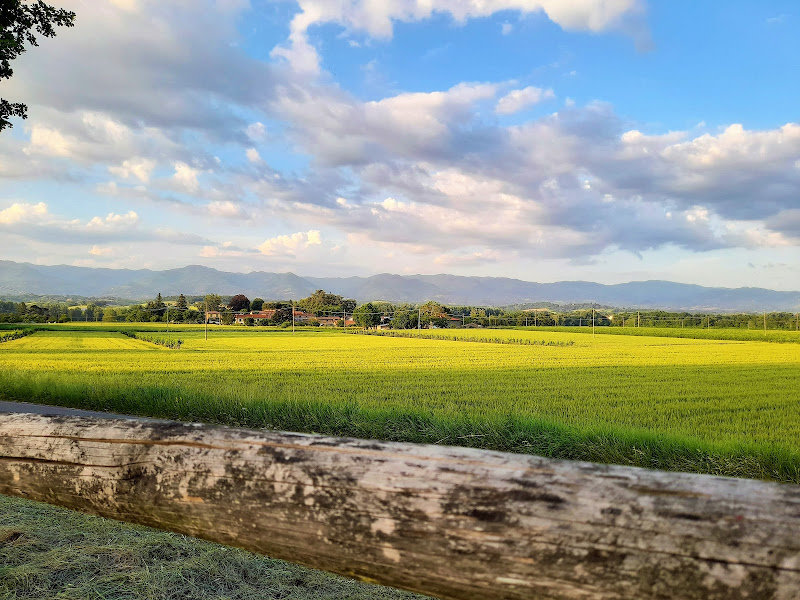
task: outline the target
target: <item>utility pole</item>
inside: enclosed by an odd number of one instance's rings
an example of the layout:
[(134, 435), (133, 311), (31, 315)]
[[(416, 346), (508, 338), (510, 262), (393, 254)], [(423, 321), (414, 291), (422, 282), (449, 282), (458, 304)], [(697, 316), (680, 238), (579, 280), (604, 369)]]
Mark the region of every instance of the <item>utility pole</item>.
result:
[(418, 308), (418, 334), (421, 330), (421, 308), (422, 307)]
[(292, 305), (292, 332), (294, 335), (295, 331), (295, 315), (294, 302), (293, 300), (291, 301)]
[(593, 339), (595, 335), (595, 309), (593, 305), (592, 310), (592, 329)]
[(639, 328), (640, 326), (640, 313), (641, 312), (637, 311), (637, 323), (636, 327)]
[(205, 301), (205, 319), (204, 317), (205, 325), (205, 339), (207, 342), (208, 336), (208, 321), (209, 317), (208, 312), (208, 303), (206, 299)]
[(766, 311), (764, 311), (763, 321), (764, 333), (765, 337), (767, 334), (766, 315)]

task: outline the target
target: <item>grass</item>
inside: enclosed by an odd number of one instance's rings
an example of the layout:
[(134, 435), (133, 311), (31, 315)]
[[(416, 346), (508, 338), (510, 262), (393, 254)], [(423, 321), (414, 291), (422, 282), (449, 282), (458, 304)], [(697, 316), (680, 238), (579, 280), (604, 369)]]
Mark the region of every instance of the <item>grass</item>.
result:
[(171, 350), (109, 332), (42, 332), (0, 347), (0, 390), (8, 398), (143, 415), (370, 438), (471, 446), (557, 457), (800, 483), (800, 417), (796, 411), (800, 391), (800, 346), (768, 343), (652, 337), (513, 330), (464, 330), (453, 333), (465, 340), (475, 336), (535, 340), (537, 344), (468, 343), (424, 338), (436, 331), (409, 338), (343, 335), (334, 331), (308, 330), (296, 333), (254, 329), (215, 330), (207, 342), (200, 331), (187, 328), (169, 335), (185, 340), (180, 350)]
[(265, 600), (272, 599), (295, 600), (411, 600), (424, 598), (413, 594), (354, 581), (232, 548), (179, 535), (138, 526), (127, 525), (34, 502), (0, 496), (0, 599), (11, 600), (54, 598), (61, 600)]

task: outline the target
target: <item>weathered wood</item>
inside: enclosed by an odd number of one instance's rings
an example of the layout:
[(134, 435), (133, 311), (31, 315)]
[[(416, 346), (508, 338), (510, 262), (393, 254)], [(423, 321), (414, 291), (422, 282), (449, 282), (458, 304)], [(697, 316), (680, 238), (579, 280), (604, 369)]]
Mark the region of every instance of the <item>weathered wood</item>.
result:
[(18, 414), (0, 416), (0, 493), (25, 497), (122, 520), (184, 533), (338, 573), (445, 598), (472, 599), (573, 598), (788, 599), (800, 598), (800, 486), (555, 460), (461, 448), (392, 443), (181, 424)]

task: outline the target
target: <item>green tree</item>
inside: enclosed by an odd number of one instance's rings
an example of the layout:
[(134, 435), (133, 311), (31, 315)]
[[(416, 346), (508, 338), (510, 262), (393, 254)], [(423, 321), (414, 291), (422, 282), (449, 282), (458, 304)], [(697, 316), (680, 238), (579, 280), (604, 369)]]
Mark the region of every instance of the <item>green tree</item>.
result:
[(114, 322), (116, 319), (116, 315), (114, 310), (110, 308), (108, 308), (103, 311), (103, 315), (102, 320), (104, 322)]
[(324, 314), (329, 313), (352, 312), (356, 306), (355, 300), (351, 299), (346, 299), (339, 295), (326, 292), (323, 290), (318, 290), (310, 296), (299, 301), (297, 305), (300, 310), (310, 312), (318, 316)]
[(260, 298), (256, 298), (251, 302), (250, 307), (251, 311), (261, 311), (263, 307), (264, 303), (264, 300)]
[(186, 298), (183, 294), (180, 294), (176, 302), (175, 307), (177, 309), (182, 312), (187, 310), (188, 306)]
[(219, 311), (222, 303), (222, 296), (215, 294), (208, 294), (204, 296), (202, 309), (210, 311)]
[(286, 322), (291, 323), (292, 319), (292, 308), (284, 306), (285, 307), (278, 307), (269, 322), (274, 325), (279, 325)]
[[(45, 37), (55, 37), (55, 26), (73, 27), (76, 13), (63, 9), (58, 9), (46, 4), (41, 0), (29, 3), (18, 0), (3, 0), (0, 4), (0, 79), (7, 79), (14, 75), (10, 63), (26, 51), (25, 44), (39, 46), (35, 33)], [(27, 118), (27, 106), (22, 103), (12, 103), (0, 97), (0, 131), (13, 126), (8, 117)]]
[(395, 311), (392, 321), (392, 329), (413, 329), (417, 328), (418, 314), (417, 310), (404, 309)]
[(150, 314), (150, 321), (158, 320), (164, 317), (166, 310), (166, 306), (163, 301), (161, 293), (159, 292), (156, 299), (153, 301), (148, 302), (145, 308)]
[(381, 315), (376, 311), (376, 307), (371, 303), (367, 303), (355, 308), (353, 315), (354, 321), (360, 326), (366, 328), (376, 327), (381, 322)]

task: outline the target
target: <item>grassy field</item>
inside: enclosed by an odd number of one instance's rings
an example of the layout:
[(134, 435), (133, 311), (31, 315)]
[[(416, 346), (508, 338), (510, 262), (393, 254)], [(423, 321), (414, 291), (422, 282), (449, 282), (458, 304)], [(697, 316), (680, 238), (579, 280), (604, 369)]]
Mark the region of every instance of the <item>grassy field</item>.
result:
[(800, 482), (800, 345), (655, 337), (512, 330), (447, 330), (447, 336), (527, 340), (534, 343), (492, 343), (426, 339), (446, 332), (432, 331), (408, 338), (343, 334), (335, 331), (307, 330), (296, 333), (259, 329), (214, 329), (208, 342), (200, 329), (157, 335), (185, 341), (179, 351), (106, 331), (44, 331), (0, 346), (0, 389), (5, 398), (181, 419), (396, 440), (463, 445), (613, 463)]
[[(187, 326), (166, 334), (163, 325), (92, 324), (53, 327), (0, 345), (0, 397), (187, 420), (384, 439), (462, 445), (648, 467), (800, 482), (800, 346), (777, 334), (768, 341), (736, 341), (739, 330), (702, 339), (663, 336), (676, 330), (658, 330), (656, 336), (642, 336), (643, 330), (605, 330), (593, 337), (584, 330), (559, 331), (552, 328), (405, 332), (408, 338), (307, 329), (296, 332), (264, 328), (214, 327), (206, 342), (202, 326)], [(30, 502), (0, 497), (0, 598), (169, 598), (226, 599), (285, 598), (400, 599), (412, 595), (349, 581), (232, 549), (175, 535), (106, 521)], [(146, 332), (143, 337), (156, 341), (182, 339), (180, 350), (123, 335), (120, 330)]]
[[(665, 327), (596, 327), (596, 333), (612, 335), (698, 339), (744, 341), (763, 341), (783, 343), (800, 343), (800, 332), (793, 330), (774, 330), (729, 328)], [(509, 329), (537, 330), (542, 331), (592, 334), (592, 327), (528, 327), (526, 328), (511, 328)]]

